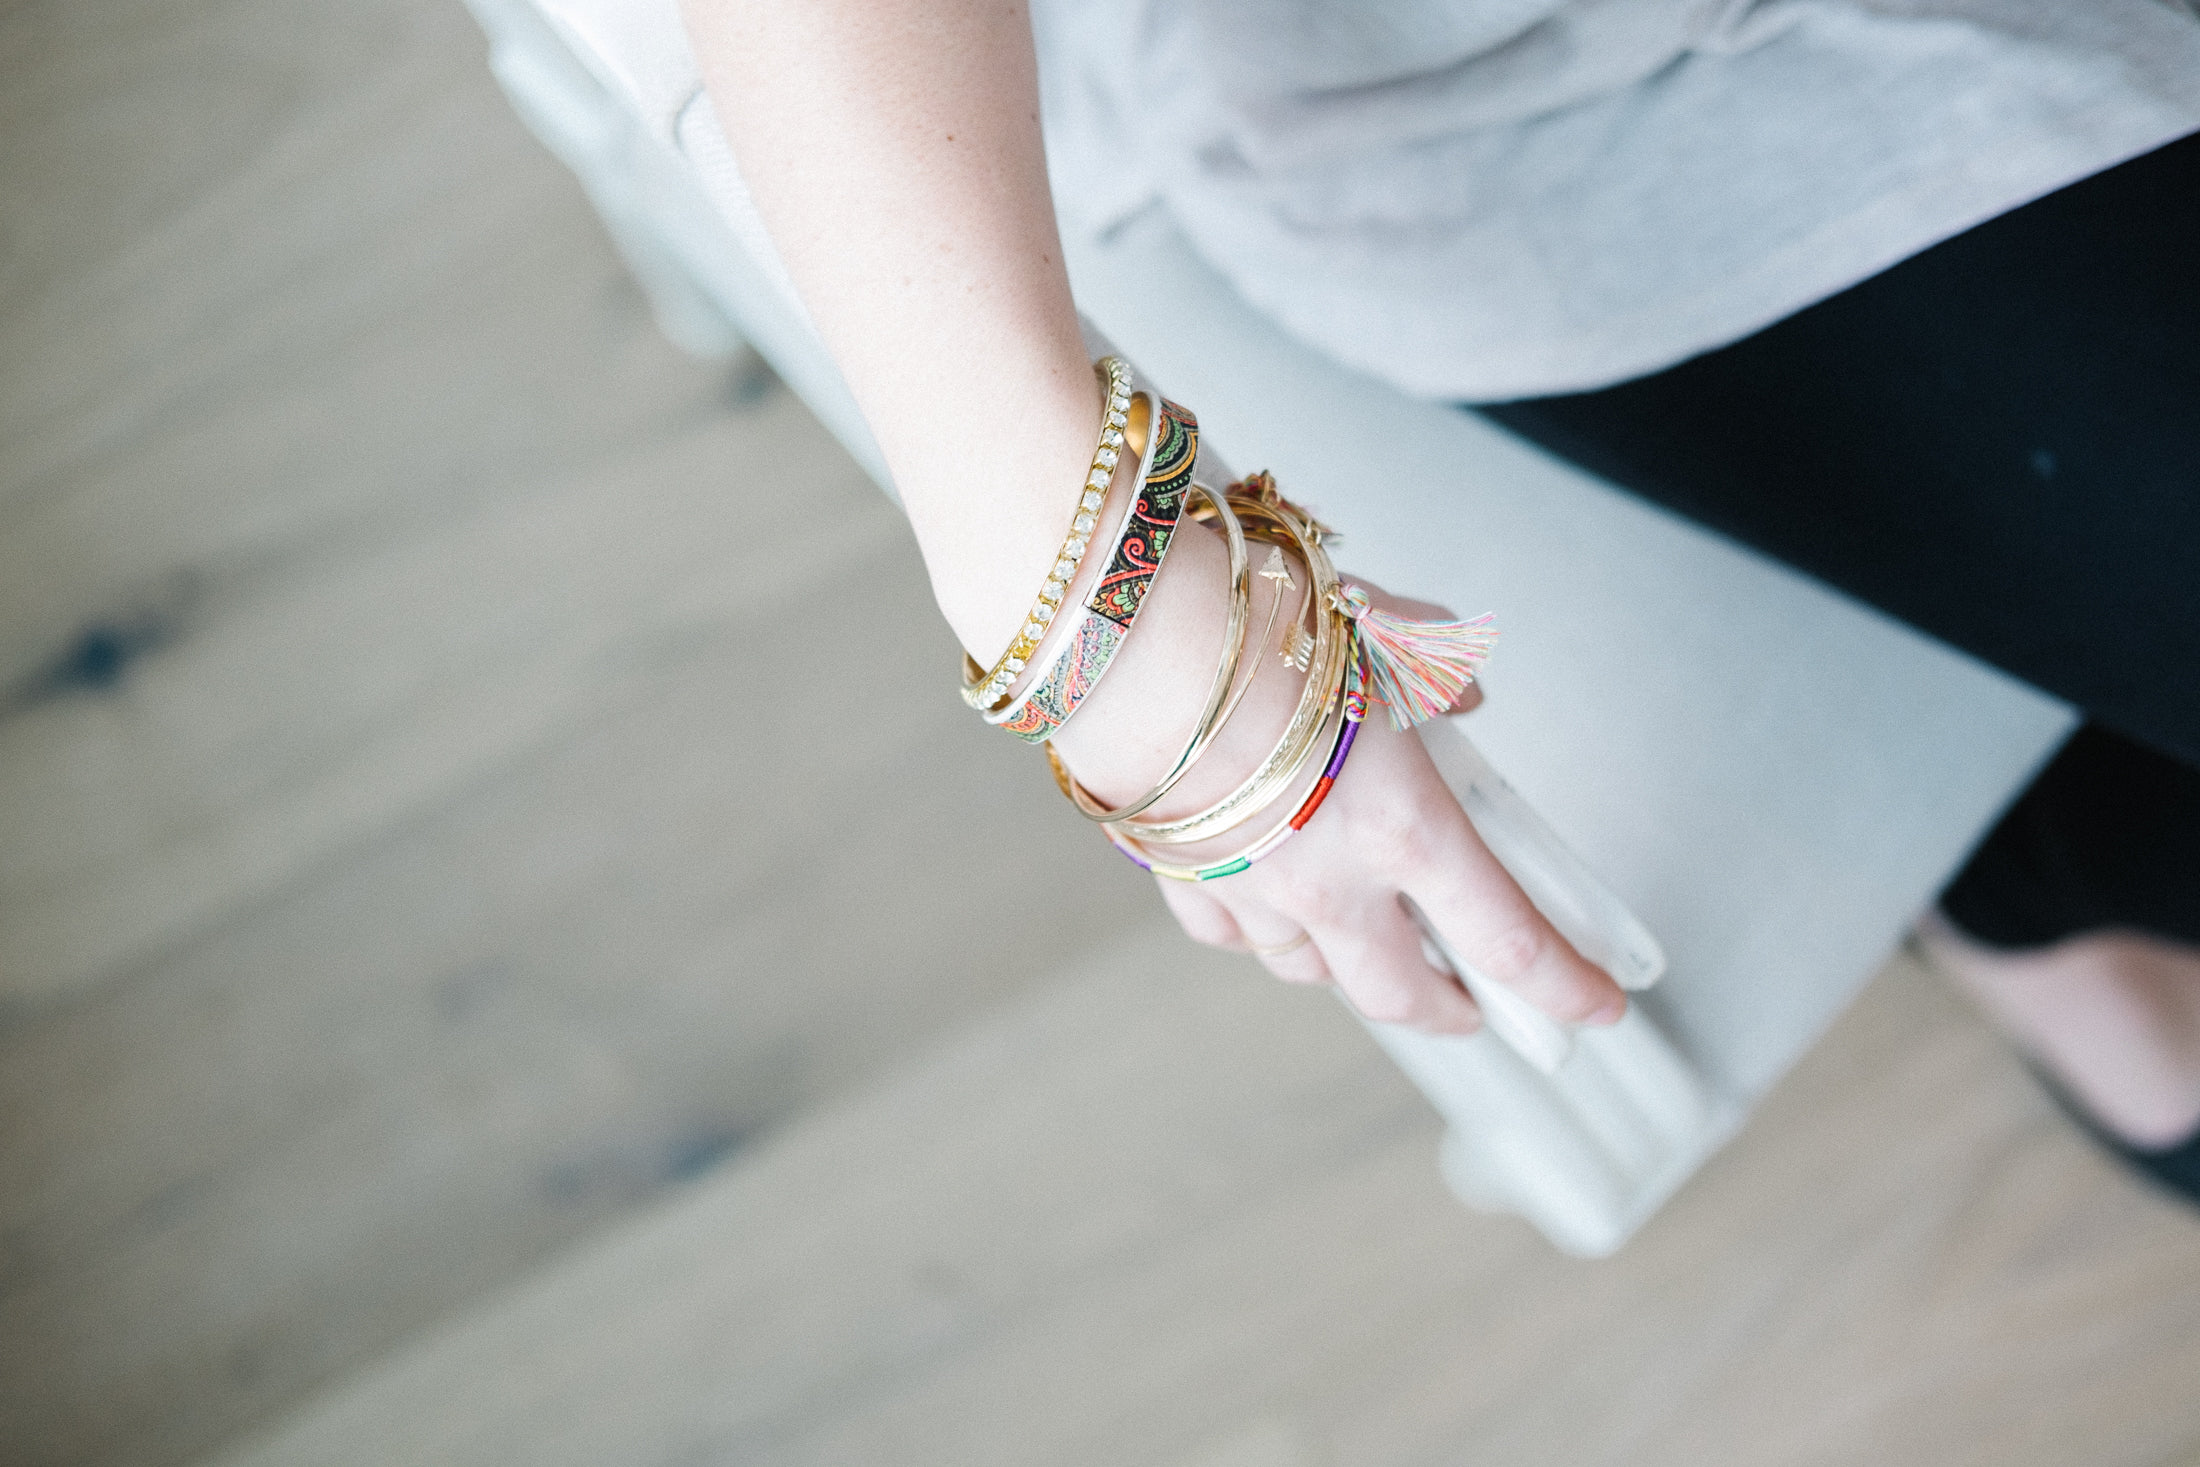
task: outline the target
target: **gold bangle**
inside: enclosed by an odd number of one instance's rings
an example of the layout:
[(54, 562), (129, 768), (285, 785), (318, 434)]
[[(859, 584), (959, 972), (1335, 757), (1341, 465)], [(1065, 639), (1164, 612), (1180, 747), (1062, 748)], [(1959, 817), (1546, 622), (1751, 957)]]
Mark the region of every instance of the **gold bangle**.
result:
[(1333, 592), (1340, 583), (1322, 543), (1318, 524), (1283, 501), (1271, 503), (1234, 495), (1232, 502), (1251, 535), (1277, 531), (1290, 536), (1305, 559), (1311, 583), (1308, 595), (1314, 616), (1311, 647), (1303, 648), (1307, 683), (1293, 717), (1266, 760), (1232, 792), (1205, 809), (1170, 821), (1122, 821), (1122, 830), (1144, 844), (1188, 844), (1218, 836), (1250, 820), (1284, 795), (1295, 783), (1316, 752), (1330, 714), (1342, 691), (1342, 677), (1351, 653), (1352, 639), (1348, 620), (1333, 608)]
[(1090, 471), (1080, 494), (1078, 506), (1055, 563), (1023, 624), (999, 660), (981, 676), (964, 682), (961, 695), (968, 706), (985, 712), (1001, 704), (1043, 639), (1087, 551), (1123, 445), (1131, 398), (1130, 370), (1120, 358), (1107, 355), (1093, 365), (1104, 384), (1102, 424)]
[(1310, 821), (1334, 788), (1366, 716), (1365, 669), (1357, 650), (1347, 660), (1334, 744), (1319, 775), (1306, 789), (1295, 810), (1245, 847), (1197, 866), (1183, 866), (1155, 859), (1119, 825), (1102, 825), (1101, 832), (1132, 862), (1157, 877), (1186, 882), (1204, 882), (1242, 872), (1283, 844)]
[(1211, 684), (1209, 695), (1192, 735), (1167, 773), (1141, 796), (1114, 809), (1077, 807), (1089, 819), (1104, 822), (1123, 820), (1142, 812), (1166, 796), (1194, 766), (1227, 720), (1226, 701), (1232, 711), (1236, 701), (1229, 698), (1245, 648), (1252, 579), (1245, 535), (1225, 495), (1195, 480), (1190, 493), (1204, 497), (1211, 506), (1224, 534), (1228, 551), (1231, 601), (1224, 633), (1224, 651)]
[[(1307, 671), (1307, 681), (1292, 719), (1267, 758), (1241, 785), (1213, 805), (1191, 815), (1163, 822), (1105, 821), (1147, 844), (1183, 844), (1215, 837), (1253, 818), (1291, 788), (1312, 757), (1338, 698), (1352, 640), (1348, 621), (1333, 605), (1338, 578), (1321, 544), (1322, 526), (1271, 491), (1262, 497), (1230, 495), (1230, 502), (1253, 538), (1268, 539), (1278, 533), (1288, 536), (1306, 558), (1311, 585), (1307, 602), (1314, 612), (1314, 630), (1303, 661), (1286, 657)], [(1093, 819), (1107, 808), (1076, 781), (1057, 753), (1049, 747), (1049, 759), (1058, 785), (1079, 809)]]
[[(1172, 543), (1191, 484), (1197, 452), (1197, 423), (1189, 411), (1146, 390), (1133, 394), (1126, 439), (1137, 454), (1135, 476), (1105, 553), (1094, 547), (1101, 559), (1081, 608), (1073, 617), (1066, 606), (1049, 631), (1051, 648), (1027, 666), (1023, 687), (1006, 701), (981, 715), (985, 721), (1027, 742), (1041, 743), (1052, 737), (1092, 693), (1132, 631), (1147, 591)], [(964, 654), (965, 679), (978, 679), (984, 672)]]

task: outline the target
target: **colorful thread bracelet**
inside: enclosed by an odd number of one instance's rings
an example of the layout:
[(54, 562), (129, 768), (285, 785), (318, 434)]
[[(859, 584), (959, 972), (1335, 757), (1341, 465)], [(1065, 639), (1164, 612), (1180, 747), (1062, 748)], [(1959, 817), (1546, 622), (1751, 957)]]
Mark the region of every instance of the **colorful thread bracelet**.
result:
[(1336, 735), (1322, 773), (1289, 817), (1242, 851), (1201, 866), (1183, 866), (1154, 860), (1141, 849), (1138, 842), (1112, 824), (1101, 827), (1111, 844), (1136, 865), (1158, 877), (1187, 882), (1202, 882), (1240, 873), (1274, 851), (1309, 822), (1333, 789), (1367, 714), (1366, 663), (1356, 644), (1347, 666), (1341, 715)]
[[(1112, 552), (1085, 604), (1083, 616), (1062, 640), (1031, 688), (1008, 706), (985, 713), (986, 720), (1030, 743), (1044, 743), (1068, 720), (1106, 672), (1143, 606), (1144, 598), (1175, 534), (1191, 484), (1198, 446), (1198, 423), (1191, 411), (1158, 397), (1159, 411), (1143, 457), (1138, 495), (1122, 521)], [(976, 667), (966, 658), (966, 673)]]
[(1104, 384), (1102, 424), (1089, 473), (1056, 561), (1021, 628), (990, 671), (977, 669), (974, 659), (966, 659), (966, 672), (977, 670), (977, 677), (966, 676), (961, 691), (967, 706), (983, 711), (997, 706), (1040, 645), (1084, 557), (1119, 458), (1129, 420), (1131, 384), (1128, 366), (1112, 354), (1097, 361), (1093, 368)]

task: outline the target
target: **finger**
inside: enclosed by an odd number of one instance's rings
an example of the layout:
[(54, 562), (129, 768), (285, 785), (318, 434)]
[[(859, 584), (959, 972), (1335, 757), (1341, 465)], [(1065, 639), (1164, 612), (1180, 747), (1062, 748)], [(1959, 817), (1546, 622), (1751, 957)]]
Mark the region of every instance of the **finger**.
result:
[(1156, 882), (1164, 902), (1191, 940), (1205, 945), (1235, 951), (1246, 951), (1249, 945), (1231, 912), (1212, 895), (1190, 884), (1156, 877)]
[(1274, 976), (1286, 982), (1313, 984), (1331, 982), (1331, 970), (1308, 930), (1299, 920), (1237, 890), (1226, 899), (1249, 952)]
[(1428, 962), (1419, 929), (1392, 892), (1384, 894), (1350, 915), (1347, 921), (1317, 929), (1316, 938), (1340, 988), (1362, 1016), (1375, 1022), (1405, 1025), (1436, 1033), (1469, 1034), (1482, 1027), (1480, 1010), (1456, 979)]
[(1271, 975), (1282, 981), (1299, 984), (1328, 984), (1334, 982), (1333, 973), (1319, 944), (1302, 930), (1299, 935), (1307, 939), (1301, 942), (1286, 938), (1273, 942), (1261, 942), (1258, 947), (1267, 950), (1254, 953), (1256, 958)]
[(1397, 876), (1401, 886), (1457, 955), (1480, 973), (1511, 988), (1547, 1014), (1564, 1022), (1598, 1024), (1614, 1022), (1626, 1012), (1626, 995), (1608, 974), (1583, 958), (1544, 917), (1482, 843), (1454, 799), (1441, 789), (1424, 805), (1426, 842)]

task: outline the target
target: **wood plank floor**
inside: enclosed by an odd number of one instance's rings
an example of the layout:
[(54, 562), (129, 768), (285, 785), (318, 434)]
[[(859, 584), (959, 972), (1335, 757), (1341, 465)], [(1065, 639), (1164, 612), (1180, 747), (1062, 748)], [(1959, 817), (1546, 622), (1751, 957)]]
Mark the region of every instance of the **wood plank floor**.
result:
[(2172, 1467), (2200, 1456), (2200, 1232), (2188, 1211), (2133, 1186), (2056, 1118), (2009, 1057), (1936, 982), (1903, 964), (1887, 972), (1751, 1127), (1614, 1261), (1561, 1259), (1519, 1222), (1466, 1213), (1435, 1182), (1433, 1117), (1326, 996), (1267, 985), (1236, 960), (1151, 941), (1116, 948), (867, 1092), (831, 1107), (491, 1306), (450, 1325), (209, 1467), (714, 1467), (892, 1463), (900, 1467), (1440, 1467), (1466, 1462), (1543, 1467)]
[[(1428, 1115), (1334, 1006), (1185, 947), (1131, 872), (1067, 819), (1027, 752), (975, 731), (943, 682), (952, 657), (897, 518), (794, 401), (666, 348), (573, 184), (520, 130), (484, 73), (482, 40), (453, 0), (20, 0), (0, 13), (0, 1453), (6, 1467), (165, 1467), (259, 1431), (256, 1461), (1394, 1463), (1998, 1461), (2200, 1467), (2200, 1227), (2120, 1179), (2051, 1116), (1978, 1025), (1915, 974), (1896, 972), (1643, 1242), (1611, 1265), (1566, 1264), (1515, 1224), (1464, 1215), (1435, 1191)], [(859, 659), (893, 713), (781, 706), (791, 657)]]
[[(0, 22), (0, 210), (0, 955), (0, 1458), (12, 1464), (177, 1462), (505, 1279), (1031, 979), (1028, 957), (1159, 917), (1134, 874), (1060, 813), (1042, 768), (971, 727), (946, 680), (955, 663), (896, 514), (789, 396), (745, 402), (737, 376), (667, 349), (569, 177), (521, 131), (484, 71), (482, 38), (455, 3), (16, 5)], [(786, 705), (771, 693), (810, 657), (858, 664), (897, 712)]]

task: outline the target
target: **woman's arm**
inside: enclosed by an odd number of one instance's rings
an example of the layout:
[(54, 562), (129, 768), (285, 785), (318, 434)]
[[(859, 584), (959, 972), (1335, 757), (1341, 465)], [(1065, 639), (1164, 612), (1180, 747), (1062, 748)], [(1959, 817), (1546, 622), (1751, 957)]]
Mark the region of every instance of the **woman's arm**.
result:
[(987, 665), (1010, 640), (1054, 556), (1093, 450), (1098, 398), (1062, 262), (1038, 128), (1035, 59), (1023, 6), (1004, 0), (691, 0), (687, 10), (717, 109), (756, 201), (810, 313), (872, 427), (915, 528), (943, 610), (963, 642)]
[[(1021, 0), (686, 0), (688, 21), (716, 107), (761, 213), (811, 314), (872, 428), (907, 508), (944, 614), (979, 663), (990, 666), (1017, 629), (1057, 550), (1092, 454), (1101, 401), (1079, 334), (1046, 180), (1031, 29)], [(1163, 882), (1164, 893), (1193, 937), (1228, 947), (1272, 946), (1307, 929), (1315, 942), (1266, 961), (1283, 978), (1338, 981), (1368, 1016), (1459, 1031), (1475, 1024), (1474, 1006), (1455, 982), (1428, 966), (1399, 895), (1410, 895), (1467, 958), (1562, 1019), (1616, 1018), (1625, 1001), (1611, 980), (1571, 951), (1487, 854), (1415, 739), (1369, 720), (1346, 778), (1300, 837), (1253, 870), (1193, 889)], [(1155, 775), (1198, 712), (1225, 620), (1223, 549), (1211, 533), (1181, 531), (1114, 668), (1055, 743), (1102, 798), (1128, 796)], [(1210, 752), (1157, 815), (1202, 807), (1243, 778), (1290, 715), (1288, 679), (1263, 677)], [(1110, 494), (1129, 494), (1127, 460)]]

